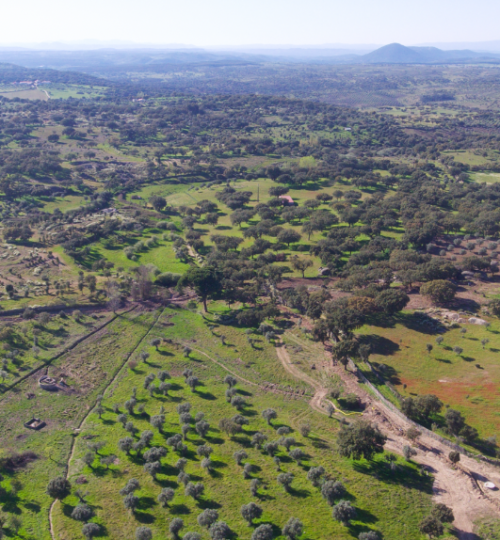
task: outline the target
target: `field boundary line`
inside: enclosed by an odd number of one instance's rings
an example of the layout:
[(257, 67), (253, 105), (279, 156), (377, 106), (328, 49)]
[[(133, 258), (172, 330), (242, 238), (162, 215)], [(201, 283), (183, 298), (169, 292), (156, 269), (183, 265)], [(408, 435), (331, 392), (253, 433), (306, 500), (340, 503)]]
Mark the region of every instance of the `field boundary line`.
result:
[[(138, 341), (131, 351), (125, 358), (122, 363), (118, 368), (106, 387), (102, 390), (102, 395), (106, 394), (110, 387), (115, 381), (132, 355), (147, 337), (157, 323), (162, 314), (165, 312), (166, 306), (160, 310), (154, 321), (143, 336)], [(64, 477), (68, 480), (70, 463), (73, 459), (76, 442), (78, 434), (73, 433), (70, 452), (65, 467)], [(97, 399), (96, 398), (94, 405), (90, 406), (88, 410), (76, 428), (72, 430), (79, 430), (93, 411), (97, 403)], [(54, 500), (49, 507), (49, 526), (52, 539), (55, 540), (52, 517), (52, 511), (57, 500)], [(134, 305), (127, 313), (135, 309)]]
[(69, 346), (65, 348), (55, 356), (45, 361), (41, 364), (31, 370), (26, 374), (6, 388), (2, 389), (1, 393), (5, 395), (9, 391), (45, 367), (50, 365), (55, 361), (72, 350), (78, 345), (113, 322), (122, 315), (129, 313), (137, 307), (134, 305), (133, 307), (120, 313), (115, 314), (111, 319), (89, 333), (79, 338)]

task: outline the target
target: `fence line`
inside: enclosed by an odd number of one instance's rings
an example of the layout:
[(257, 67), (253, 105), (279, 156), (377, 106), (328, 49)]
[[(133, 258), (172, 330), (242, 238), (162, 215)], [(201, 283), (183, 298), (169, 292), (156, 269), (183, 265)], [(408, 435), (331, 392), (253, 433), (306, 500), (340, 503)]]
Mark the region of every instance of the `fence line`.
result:
[(500, 466), (500, 461), (489, 458), (480, 454), (472, 454), (462, 447), (437, 434), (405, 416), (397, 407), (384, 397), (381, 393), (365, 376), (352, 361), (352, 365), (354, 368), (354, 373), (376, 394), (377, 398), (381, 401), (396, 415), (422, 432), (433, 439), (442, 443), (452, 449), (468, 457), (481, 459), (481, 460), (496, 466)]

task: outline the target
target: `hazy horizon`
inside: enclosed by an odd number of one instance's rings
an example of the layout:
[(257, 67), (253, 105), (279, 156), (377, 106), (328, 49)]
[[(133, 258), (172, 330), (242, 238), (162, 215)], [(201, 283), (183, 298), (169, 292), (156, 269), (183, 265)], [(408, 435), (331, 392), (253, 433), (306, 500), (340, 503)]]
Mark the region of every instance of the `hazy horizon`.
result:
[(382, 0), (376, 3), (366, 0), (358, 0), (348, 4), (335, 0), (311, 0), (306, 4), (298, 0), (258, 0), (234, 3), (229, 0), (189, 0), (179, 3), (168, 0), (146, 0), (140, 4), (127, 0), (88, 1), (83, 9), (76, 8), (62, 0), (47, 0), (43, 3), (26, 0), (22, 3), (10, 3), (5, 6), (1, 24), (0, 45), (4, 47), (59, 42), (67, 43), (94, 40), (102, 42), (133, 42), (155, 46), (170, 44), (181, 44), (185, 47), (218, 48), (239, 47), (315, 47), (341, 45), (346, 48), (358, 46), (365, 43), (382, 45), (397, 42), (407, 45), (434, 43), (467, 43), (497, 41), (500, 37), (496, 22), (500, 15), (500, 3), (494, 4), (486, 0), (478, 0), (471, 11), (470, 3), (465, 0), (442, 0), (438, 5), (432, 0), (402, 4), (394, 0)]

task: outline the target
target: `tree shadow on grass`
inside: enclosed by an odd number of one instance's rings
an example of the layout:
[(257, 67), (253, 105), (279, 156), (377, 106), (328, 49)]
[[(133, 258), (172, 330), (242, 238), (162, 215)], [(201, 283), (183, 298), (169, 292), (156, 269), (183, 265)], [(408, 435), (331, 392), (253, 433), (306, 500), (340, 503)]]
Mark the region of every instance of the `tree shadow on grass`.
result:
[(207, 436), (206, 439), (206, 441), (211, 443), (212, 444), (217, 444), (219, 445), (224, 443), (224, 439), (216, 437), (211, 436)]
[(222, 505), (212, 500), (201, 499), (197, 501), (197, 506), (203, 510), (208, 509), (219, 509), (223, 506)]
[(153, 507), (158, 505), (157, 501), (152, 497), (140, 497), (139, 500), (138, 509), (141, 510), (147, 510)]
[(417, 490), (425, 493), (432, 494), (433, 479), (429, 476), (422, 475), (414, 468), (408, 464), (402, 463), (398, 463), (396, 469), (392, 471), (389, 463), (382, 461), (369, 461), (364, 460), (353, 463), (353, 469), (360, 473), (370, 475), (387, 484), (398, 484), (403, 485), (408, 488)]
[(331, 447), (322, 439), (317, 437), (309, 436), (309, 439), (314, 447), (320, 449), (327, 449)]
[(100, 528), (98, 534), (95, 535), (95, 539), (96, 538), (108, 537), (109, 533), (108, 528), (107, 530), (106, 526), (101, 523), (99, 525)]
[(175, 515), (186, 515), (191, 513), (191, 511), (189, 507), (188, 507), (184, 504), (177, 504), (175, 505), (171, 505), (170, 508), (170, 512)]
[(24, 506), (25, 508), (34, 513), (39, 513), (41, 510), (41, 506), (39, 503), (35, 502), (28, 502), (24, 504)]
[(248, 391), (243, 389), (238, 388), (236, 389), (237, 393), (238, 394), (248, 397), (253, 395), (252, 393)]
[(302, 498), (306, 498), (310, 496), (311, 494), (310, 490), (304, 489), (298, 489), (291, 487), (288, 492), (291, 495), (295, 497)]
[(370, 347), (370, 351), (372, 354), (376, 354), (384, 356), (387, 356), (395, 354), (400, 351), (400, 345), (389, 339), (375, 334), (369, 334), (371, 335), (366, 335), (361, 338), (362, 343), (367, 343)]
[(202, 399), (212, 401), (216, 400), (217, 398), (215, 395), (209, 392), (203, 392), (197, 391), (196, 394)]
[(135, 511), (134, 514), (135, 518), (139, 523), (144, 524), (150, 524), (154, 523), (156, 519), (155, 516), (145, 512), (141, 512)]
[(220, 460), (216, 460), (212, 461), (212, 466), (217, 469), (221, 468), (225, 468), (228, 466), (227, 463), (224, 462)]
[(175, 489), (178, 488), (178, 483), (172, 480), (168, 479), (159, 479), (157, 478), (156, 482), (163, 488), (171, 488)]
[(156, 352), (162, 356), (174, 357), (174, 354), (168, 351), (160, 350), (159, 350)]
[(65, 503), (62, 503), (63, 508), (62, 509), (64, 515), (69, 518), (71, 517), (71, 514), (75, 508), (75, 507), (76, 506)]

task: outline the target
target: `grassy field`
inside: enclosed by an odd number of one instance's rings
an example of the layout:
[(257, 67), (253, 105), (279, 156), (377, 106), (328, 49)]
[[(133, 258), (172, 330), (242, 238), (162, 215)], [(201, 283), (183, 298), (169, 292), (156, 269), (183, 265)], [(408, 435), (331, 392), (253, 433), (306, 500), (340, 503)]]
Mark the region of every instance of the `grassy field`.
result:
[(472, 176), (476, 182), (495, 183), (500, 181), (500, 173), (474, 173)]
[[(78, 477), (86, 478), (84, 490), (96, 512), (95, 521), (103, 525), (101, 538), (125, 538), (139, 525), (149, 525), (158, 538), (167, 535), (169, 521), (174, 516), (184, 518), (185, 530), (197, 530), (207, 537), (197, 524), (196, 517), (205, 508), (215, 508), (239, 538), (247, 538), (251, 531), (240, 515), (240, 506), (253, 500), (263, 507), (264, 513), (258, 523), (272, 523), (277, 538), (281, 528), (291, 515), (303, 520), (307, 539), (356, 538), (360, 531), (382, 530), (386, 539), (418, 538), (417, 524), (431, 506), (431, 477), (420, 473), (413, 464), (398, 460), (397, 472), (393, 473), (381, 455), (372, 462), (339, 459), (335, 452), (335, 436), (339, 422), (312, 412), (306, 401), (263, 389), (266, 379), (285, 388), (294, 382), (281, 366), (271, 344), (259, 344), (257, 350), (251, 349), (242, 330), (229, 327), (207, 328), (214, 314), (206, 321), (191, 311), (166, 309), (158, 311), (133, 313), (119, 317), (97, 336), (56, 361), (48, 370), (49, 376), (64, 376), (71, 389), (67, 392), (49, 393), (37, 388), (37, 377), (29, 378), (1, 399), (3, 414), (0, 419), (3, 441), (0, 457), (15, 449), (18, 453), (26, 449), (36, 452), (39, 458), (24, 469), (8, 475), (2, 485), (9, 491), (12, 480), (21, 482), (9, 504), (21, 520), (20, 538), (49, 539), (47, 516), (50, 501), (44, 491), (49, 479), (62, 473), (69, 458), (69, 477), (73, 484)], [(176, 479), (177, 472), (173, 467), (179, 456), (169, 449), (156, 482), (144, 472), (142, 460), (133, 456), (128, 457), (117, 449), (118, 440), (127, 435), (111, 407), (118, 402), (121, 410), (135, 386), (139, 405), (144, 405), (144, 413), (137, 410), (130, 418), (140, 431), (152, 429), (148, 419), (164, 406), (166, 421), (162, 435), (156, 430), (151, 444), (165, 446), (167, 437), (180, 430), (175, 406), (182, 402), (192, 403), (192, 413), (203, 412), (211, 427), (204, 441), (193, 430), (187, 435), (186, 446), (187, 471), (192, 481), (205, 483), (205, 493), (198, 502), (185, 496)], [(347, 497), (358, 510), (357, 519), (347, 528), (333, 521), (328, 504), (306, 478), (308, 467), (322, 465), (330, 477), (341, 480), (347, 488)], [(307, 455), (300, 465), (290, 459), (282, 446), (279, 451), (281, 470), (294, 474), (292, 489), (287, 494), (275, 479), (279, 473), (271, 457), (249, 445), (249, 438), (257, 429), (267, 434), (270, 440), (277, 439), (276, 428), (289, 425), (297, 445)], [(258, 385), (237, 384), (238, 392), (247, 403), (242, 412), (249, 422), (242, 433), (230, 439), (217, 428), (219, 420), (238, 412), (224, 399), (225, 385), (221, 382), (228, 369)], [(72, 495), (54, 506), (52, 517), (56, 537), (63, 539), (79, 538), (81, 525), (68, 517), (78, 500)], [(169, 397), (151, 396), (143, 387), (144, 376), (162, 369), (170, 372), (172, 386)], [(132, 477), (140, 479), (140, 506), (133, 515), (125, 511), (118, 491)], [(92, 470), (80, 460), (88, 451), (87, 442), (106, 441), (101, 454), (118, 456), (108, 470), (95, 459)], [(262, 481), (258, 497), (252, 497), (249, 488), (250, 478), (246, 480), (231, 454), (244, 448), (253, 467), (252, 477)], [(207, 473), (202, 468), (195, 449), (204, 442), (212, 447), (213, 472)], [(177, 493), (169, 509), (161, 508), (155, 499), (162, 487), (174, 487)], [(182, 373), (185, 368), (192, 369), (202, 383), (194, 393), (187, 388)], [(21, 424), (33, 415), (42, 418), (48, 425), (39, 432), (28, 431)], [(278, 410), (278, 419), (269, 427), (259, 413), (268, 406)], [(105, 411), (101, 419), (92, 411), (97, 395), (104, 392)], [(161, 344), (158, 352), (148, 342), (155, 336), (173, 339), (173, 344)], [(307, 422), (311, 427), (311, 434), (304, 438), (297, 429)], [(146, 363), (141, 363), (137, 353), (145, 349), (151, 354)], [(184, 344), (189, 344), (193, 351), (187, 359), (182, 352)], [(129, 358), (138, 360), (138, 366), (132, 370), (126, 363)], [(226, 336), (226, 346), (217, 336), (223, 331)], [(35, 395), (35, 399), (25, 399), (30, 392)], [(203, 352), (220, 363), (213, 363)]]
[[(253, 500), (263, 506), (264, 514), (257, 523), (271, 523), (277, 533), (291, 515), (303, 520), (308, 538), (349, 538), (371, 528), (384, 531), (384, 538), (400, 538), (408, 527), (413, 530), (429, 505), (430, 484), (428, 477), (421, 476), (411, 464), (399, 463), (399, 470), (387, 484), (365, 473), (377, 471), (378, 477), (388, 480), (389, 470), (383, 459), (356, 464), (334, 456), (334, 436), (338, 422), (311, 414), (303, 400), (285, 400), (274, 393), (263, 392), (252, 386), (238, 384), (238, 391), (248, 403), (242, 413), (250, 422), (243, 433), (230, 439), (217, 429), (220, 418), (233, 416), (237, 411), (224, 400), (225, 385), (221, 382), (226, 372), (195, 351), (188, 360), (177, 347), (161, 346), (158, 353), (149, 347), (150, 358), (133, 371), (125, 367), (105, 395), (104, 405), (106, 410), (101, 420), (91, 413), (78, 438), (69, 472), (71, 480), (83, 475), (88, 481), (89, 501), (98, 509), (96, 521), (104, 525), (107, 538), (122, 538), (140, 524), (148, 524), (158, 536), (168, 535), (168, 522), (174, 517), (183, 517), (186, 531), (192, 530), (207, 536), (197, 524), (196, 517), (204, 508), (218, 509), (220, 519), (227, 522), (238, 537), (245, 538), (251, 532), (239, 513), (240, 506)], [(117, 450), (117, 441), (127, 434), (111, 410), (112, 405), (127, 400), (133, 387), (137, 388), (138, 403), (145, 406), (145, 413), (132, 415), (133, 422), (140, 431), (151, 429), (148, 418), (164, 407), (166, 419), (163, 435), (156, 431), (151, 446), (164, 446), (167, 438), (180, 431), (176, 406), (184, 401), (192, 404), (192, 413), (203, 412), (212, 428), (204, 441), (193, 430), (186, 437), (187, 472), (193, 481), (205, 483), (205, 493), (198, 502), (184, 495), (182, 486), (178, 485), (174, 464), (180, 456), (176, 452), (169, 450), (156, 481), (146, 476), (140, 459), (129, 457)], [(152, 334), (172, 338), (214, 355), (229, 356), (227, 350), (237, 345), (239, 359), (225, 358), (224, 364), (234, 370), (239, 360), (245, 365), (245, 346), (241, 344), (242, 331), (232, 334), (225, 329), (228, 345), (223, 347), (219, 340), (211, 342), (207, 330), (201, 327), (199, 316), (184, 312), (165, 311)], [(274, 430), (281, 426), (290, 426), (299, 446), (308, 456), (301, 466), (291, 461), (282, 448), (278, 455), (282, 462), (281, 470), (294, 474), (293, 490), (287, 495), (276, 481), (278, 473), (270, 456), (250, 447), (249, 438), (257, 429), (267, 434), (270, 440), (277, 438)], [(322, 465), (331, 476), (345, 482), (350, 498), (358, 509), (358, 519), (347, 529), (331, 519), (331, 511), (317, 489), (313, 488), (306, 479), (308, 467)], [(116, 453), (117, 459), (107, 472), (96, 460), (93, 471), (80, 460), (88, 450), (85, 438), (107, 441), (102, 454)], [(145, 374), (167, 369), (172, 377), (173, 389), (169, 397), (151, 397), (142, 387)], [(67, 517), (77, 500), (70, 498), (55, 509), (54, 522), (63, 539), (78, 536), (79, 525)], [(133, 514), (125, 513), (118, 492), (130, 478), (140, 478), (140, 508)], [(259, 497), (252, 497), (249, 491), (250, 479), (244, 479), (241, 470), (232, 457), (233, 452), (244, 448), (248, 455), (246, 461), (254, 466), (252, 477), (262, 481)], [(213, 473), (205, 473), (195, 449), (204, 443), (212, 446)], [(176, 495), (169, 509), (161, 508), (155, 499), (162, 487), (175, 487)], [(203, 382), (196, 392), (189, 391), (180, 373), (187, 368), (192, 369)], [(279, 380), (282, 371), (270, 349), (261, 355), (269, 365), (268, 376)], [(268, 426), (259, 414), (265, 407), (274, 407), (280, 414), (273, 427)], [(306, 439), (298, 433), (298, 426), (306, 420), (312, 425), (311, 435)], [(260, 362), (253, 372), (266, 375)], [(368, 493), (381, 495), (378, 503)], [(381, 499), (390, 507), (382, 511)], [(311, 507), (318, 509), (313, 515), (308, 511)], [(164, 323), (175, 325), (163, 328)]]
[(38, 100), (47, 101), (49, 98), (44, 91), (37, 88), (37, 89), (16, 90), (5, 92), (0, 92), (0, 96), (4, 97), (8, 99), (19, 98), (19, 99)]
[[(134, 349), (153, 323), (158, 314), (154, 313), (135, 313), (121, 317), (92, 339), (81, 344), (69, 354), (63, 356), (51, 365), (47, 372), (51, 376), (56, 378), (63, 377), (71, 389), (66, 392), (45, 392), (38, 387), (39, 374), (33, 375), (17, 386), (15, 390), (0, 396), (0, 406), (3, 412), (0, 421), (2, 440), (1, 458), (14, 452), (33, 451), (39, 458), (27, 468), (6, 476), (5, 487), (14, 479), (19, 480), (23, 486), (15, 497), (9, 499), (10, 509), (23, 521), (20, 533), (24, 538), (50, 539), (47, 517), (50, 500), (45, 493), (45, 487), (50, 478), (60, 475), (66, 466), (74, 435), (74, 431), (95, 401), (96, 397), (115, 375), (129, 353)], [(43, 419), (48, 425), (40, 431), (32, 431), (25, 428), (22, 424), (34, 416)], [(27, 399), (28, 394), (33, 394), (35, 398)]]
[[(408, 313), (402, 315), (396, 324), (385, 326), (366, 326), (360, 329), (358, 333), (367, 337), (372, 345), (373, 352), (369, 359), (374, 363), (380, 363), (388, 366), (387, 378), (403, 396), (412, 396), (424, 394), (435, 394), (448, 406), (461, 412), (469, 424), (477, 429), (481, 437), (488, 437), (497, 433), (500, 426), (498, 387), (500, 383), (500, 322), (492, 318), (490, 328), (469, 324), (461, 326), (468, 331), (463, 335), (458, 327), (443, 333), (444, 340), (440, 347), (434, 340), (439, 334), (433, 334), (418, 328), (412, 315)], [(464, 350), (459, 357), (452, 349), (458, 345)], [(433, 345), (433, 349), (429, 355), (426, 349), (426, 343)], [(490, 342), (483, 348), (481, 343), (484, 338)]]

